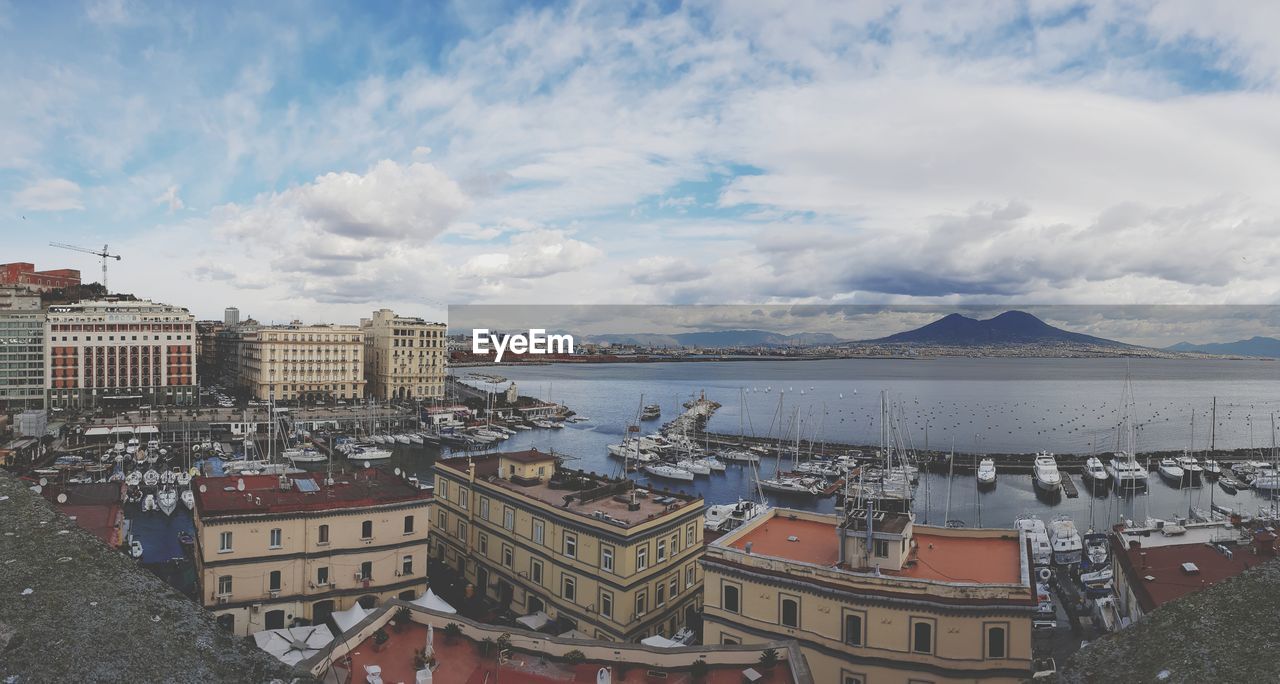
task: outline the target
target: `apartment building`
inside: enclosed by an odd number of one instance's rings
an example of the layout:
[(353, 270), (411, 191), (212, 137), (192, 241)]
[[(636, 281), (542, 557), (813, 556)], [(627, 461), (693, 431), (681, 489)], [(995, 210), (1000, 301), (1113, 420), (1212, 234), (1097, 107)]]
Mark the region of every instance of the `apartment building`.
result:
[(288, 626), (299, 620), (322, 624), (332, 612), (349, 609), (355, 602), (370, 608), (391, 597), (412, 599), (426, 588), (427, 547), (431, 495), (405, 480), (377, 469), (335, 475), (330, 483), (323, 472), (280, 477), (268, 475), (200, 479), (196, 497), (195, 523), (197, 540), (196, 569), (201, 601), (225, 628), (238, 635)]
[(224, 380), (260, 400), (274, 399), (287, 402), (315, 402), (358, 399), (364, 396), (365, 383), (363, 362), (364, 344), (361, 329), (355, 326), (330, 324), (306, 325), (295, 322), (288, 325), (267, 326), (245, 323), (225, 329), (217, 338), (219, 359), (222, 364)]
[(44, 345), (43, 343), (45, 315), (41, 308), (40, 296), (23, 287), (13, 286), (0, 286), (0, 412), (44, 408), (45, 394)]
[(13, 285), (34, 291), (44, 291), (81, 285), (81, 275), (79, 271), (74, 269), (57, 269), (41, 271), (36, 271), (34, 264), (26, 262), (0, 264), (0, 285)]
[(371, 318), (361, 320), (365, 349), (365, 373), (369, 395), (381, 400), (443, 399), (446, 369), (446, 326), (442, 323), (428, 322), (420, 318), (398, 316), (389, 309), (381, 309), (374, 312)]
[(143, 300), (105, 300), (50, 307), (45, 318), (44, 337), (44, 378), (48, 405), (52, 407), (124, 407), (140, 405), (189, 405), (195, 402), (197, 375), (194, 352), (195, 340), (194, 317), (184, 308)]
[(687, 624), (700, 608), (702, 599), (703, 501), (700, 497), (634, 489), (630, 480), (614, 480), (563, 468), (554, 455), (535, 450), (447, 459), (435, 463), (437, 508), (431, 558), (461, 574), (499, 608), (525, 615), (545, 614), (560, 631), (576, 630), (592, 638), (616, 641), (635, 641), (651, 635), (669, 636)]
[(1015, 682), (1030, 678), (1032, 663), (1032, 619), (1036, 606), (1030, 558), (1015, 530), (955, 529), (915, 525), (910, 513), (857, 513), (846, 517), (785, 509), (775, 509), (708, 545), (703, 561), (705, 572), (704, 643), (740, 644), (796, 638), (817, 681), (856, 684), (927, 682)]

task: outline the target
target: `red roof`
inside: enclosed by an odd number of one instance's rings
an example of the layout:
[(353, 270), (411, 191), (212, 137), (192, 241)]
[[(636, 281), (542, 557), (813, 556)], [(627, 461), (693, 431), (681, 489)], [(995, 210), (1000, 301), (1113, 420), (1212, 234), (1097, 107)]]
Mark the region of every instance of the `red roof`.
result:
[[(371, 468), (350, 473), (334, 474), (332, 487), (325, 484), (326, 473), (320, 472), (289, 475), (291, 485), (286, 489), (281, 488), (279, 477), (274, 475), (255, 475), (199, 478), (195, 494), (198, 512), (202, 515), (268, 514), (364, 507), (418, 500), (430, 500), (431, 494), (402, 478), (376, 468)], [(295, 483), (298, 479), (314, 483), (313, 491), (304, 491)], [(240, 480), (245, 484), (242, 490), (237, 486)]]
[(535, 447), (527, 450), (514, 452), (506, 452), (497, 454), (499, 458), (525, 463), (533, 463), (551, 460), (555, 460), (556, 457), (552, 454), (547, 452), (540, 452)]
[[(1168, 602), (1231, 578), (1247, 569), (1265, 562), (1275, 556), (1255, 554), (1252, 547), (1245, 545), (1226, 546), (1233, 552), (1230, 558), (1212, 545), (1197, 543), (1128, 548), (1124, 548), (1113, 538), (1113, 551), (1119, 551), (1121, 565), (1144, 612), (1149, 612)], [(1197, 570), (1191, 575), (1182, 568), (1184, 563), (1193, 563)]]

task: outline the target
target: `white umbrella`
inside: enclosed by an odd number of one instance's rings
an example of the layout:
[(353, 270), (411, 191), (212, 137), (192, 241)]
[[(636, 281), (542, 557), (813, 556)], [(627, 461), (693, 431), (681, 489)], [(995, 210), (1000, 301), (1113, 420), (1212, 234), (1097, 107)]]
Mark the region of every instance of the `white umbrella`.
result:
[(425, 653), (428, 658), (434, 654), (433, 642), (434, 638), (434, 633), (433, 626), (429, 624), (427, 629)]
[(596, 679), (597, 684), (611, 684), (611, 676), (608, 669), (603, 667), (598, 670)]
[(333, 635), (327, 626), (319, 625), (318, 626), (298, 627), (288, 629), (262, 630), (253, 635), (257, 646), (288, 665), (293, 665), (317, 653), (333, 640)]
[(456, 609), (438, 596), (429, 589), (418, 598), (410, 603), (438, 612), (451, 613), (457, 613)]

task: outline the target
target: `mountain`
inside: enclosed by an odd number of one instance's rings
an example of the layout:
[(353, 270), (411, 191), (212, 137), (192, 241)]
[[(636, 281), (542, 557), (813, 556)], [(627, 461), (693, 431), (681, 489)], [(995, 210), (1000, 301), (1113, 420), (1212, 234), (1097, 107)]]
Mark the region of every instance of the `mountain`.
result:
[(1274, 358), (1280, 358), (1280, 339), (1269, 337), (1255, 336), (1246, 340), (1223, 343), (1194, 344), (1187, 342), (1183, 342), (1167, 347), (1165, 351), (1182, 352), (1196, 352), (1219, 355), (1236, 356), (1248, 356)]
[(784, 334), (761, 330), (726, 330), (722, 331), (706, 331), (672, 334), (658, 334), (646, 333), (594, 335), (587, 337), (587, 341), (614, 344), (631, 344), (655, 347), (688, 347), (713, 348), (810, 346), (840, 343), (846, 341), (828, 333), (808, 333)]
[(958, 314), (951, 314), (919, 328), (877, 339), (864, 341), (864, 343), (925, 345), (958, 347), (1030, 345), (1037, 344), (1071, 344), (1084, 346), (1122, 348), (1133, 346), (1124, 343), (1065, 330), (1049, 325), (1033, 315), (1019, 311), (1008, 311), (989, 319), (981, 320)]

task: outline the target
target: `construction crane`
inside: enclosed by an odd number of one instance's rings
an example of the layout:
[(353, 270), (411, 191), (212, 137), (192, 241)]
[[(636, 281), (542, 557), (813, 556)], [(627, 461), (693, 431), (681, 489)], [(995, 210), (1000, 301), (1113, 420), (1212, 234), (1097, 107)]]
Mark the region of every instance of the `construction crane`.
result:
[(103, 248), (99, 251), (68, 244), (53, 242), (49, 242), (50, 246), (62, 248), (94, 255), (102, 258), (102, 284), (105, 292), (109, 294), (109, 290), (107, 284), (108, 260), (113, 258), (118, 261), (121, 259), (121, 255), (110, 254), (108, 250), (108, 245), (104, 244)]

